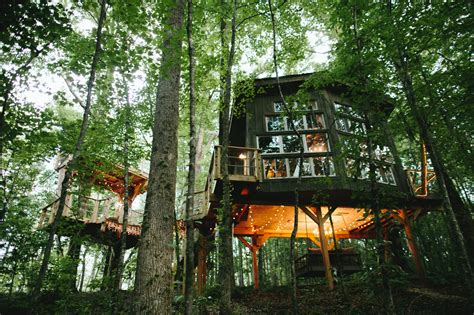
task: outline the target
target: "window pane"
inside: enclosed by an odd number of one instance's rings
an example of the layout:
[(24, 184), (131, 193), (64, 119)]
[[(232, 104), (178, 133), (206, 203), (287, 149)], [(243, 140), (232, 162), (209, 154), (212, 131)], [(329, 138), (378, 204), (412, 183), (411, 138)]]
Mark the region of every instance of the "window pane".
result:
[(258, 137), (258, 141), (259, 147), (262, 151), (262, 153), (278, 153), (280, 152), (279, 143), (279, 137), (277, 136), (261, 136), (263, 137)]
[[(289, 173), (289, 177), (298, 177), (299, 175), (299, 158), (288, 158)], [(303, 161), (303, 169), (302, 176), (312, 176), (311, 165), (310, 161), (308, 158), (304, 158)]]
[(305, 115), (306, 117), (307, 130), (308, 129), (324, 129), (325, 127), (323, 116), (320, 114), (310, 113)]
[[(296, 129), (299, 130), (300, 130), (304, 129), (304, 122), (302, 117), (298, 118), (294, 118), (293, 122)], [(291, 125), (290, 120), (291, 119), (287, 118), (286, 117), (288, 130), (293, 130), (293, 126)]]
[(367, 162), (363, 161), (356, 161), (353, 159), (346, 159), (346, 172), (347, 176), (351, 178), (368, 179), (369, 177), (369, 166)]
[(362, 119), (362, 117), (355, 109), (348, 105), (344, 105), (339, 103), (334, 103), (336, 113), (340, 114), (344, 114), (348, 115)]
[(303, 159), (303, 167), (302, 176), (312, 176), (312, 169), (310, 160), (308, 158), (304, 158), (306, 159)]
[(265, 159), (263, 160), (264, 166), (264, 170), (265, 178), (273, 178), (276, 176), (275, 169), (275, 160), (273, 159)]
[(277, 112), (282, 112), (284, 111), (284, 107), (282, 102), (274, 102), (274, 111)]
[(315, 134), (307, 134), (305, 135), (307, 147), (308, 152), (328, 152), (328, 145), (325, 133), (319, 133)]
[(384, 161), (390, 163), (394, 163), (394, 160), (389, 148), (390, 147), (384, 146), (382, 147), (378, 145), (377, 146), (374, 151), (375, 151), (375, 156), (377, 160)]
[(276, 159), (276, 177), (285, 177), (287, 176), (286, 165), (285, 159)]
[(313, 160), (314, 172), (315, 176), (333, 176), (335, 175), (335, 171), (334, 164), (331, 157), (314, 157)]
[(336, 120), (336, 129), (345, 132), (350, 132), (350, 123), (348, 119), (347, 118), (337, 117)]
[(285, 130), (285, 127), (283, 118), (279, 116), (268, 116), (266, 117), (267, 127), (267, 131), (278, 131)]
[(280, 178), (285, 177), (287, 176), (285, 159), (264, 159), (263, 162), (264, 162), (264, 166), (265, 178)]
[(349, 132), (354, 134), (357, 135), (365, 135), (366, 133), (366, 131), (365, 124), (364, 124), (360, 122), (346, 119), (348, 121), (349, 125)]
[(392, 167), (390, 166), (379, 166), (377, 170), (377, 181), (388, 184), (394, 185), (396, 184), (392, 169)]
[(290, 135), (288, 136), (282, 136), (283, 148), (283, 152), (288, 153), (292, 153), (299, 152), (300, 150), (300, 140), (298, 136), (294, 135)]
[(299, 159), (297, 158), (290, 158), (286, 160), (288, 160), (289, 172), (289, 177), (298, 177), (298, 167)]

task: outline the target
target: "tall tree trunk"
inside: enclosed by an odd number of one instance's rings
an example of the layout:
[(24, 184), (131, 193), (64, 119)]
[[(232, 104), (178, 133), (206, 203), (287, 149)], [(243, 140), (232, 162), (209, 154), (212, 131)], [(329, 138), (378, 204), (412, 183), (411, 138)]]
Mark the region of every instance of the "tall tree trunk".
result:
[(95, 81), (97, 64), (99, 60), (101, 49), (102, 30), (106, 17), (106, 0), (102, 0), (101, 4), (95, 43), (95, 50), (91, 66), (89, 77), (87, 84), (87, 93), (81, 128), (75, 147), (72, 158), (67, 168), (61, 187), (61, 193), (59, 201), (59, 205), (53, 222), (50, 228), (49, 238), (45, 247), (44, 253), (41, 265), (35, 287), (32, 293), (33, 297), (33, 302), (37, 302), (47, 270), (55, 235), (63, 214), (70, 179), (73, 171), (82, 152), (82, 148), (85, 138), (89, 123), (89, 116), (91, 111), (92, 97), (92, 92)]
[(462, 270), (464, 274), (463, 278), (468, 289), (473, 297), (472, 282), (472, 271), (463, 236), (454, 212), (451, 201), (449, 197), (445, 176), (447, 173), (437, 151), (434, 146), (433, 138), (426, 121), (420, 110), (414, 89), (411, 76), (408, 69), (409, 56), (404, 49), (398, 47), (397, 56), (393, 59), (397, 73), (402, 84), (404, 93), (411, 112), (419, 127), (420, 136), (425, 145), (434, 169), (439, 190), (442, 196), (444, 207), (455, 246), (455, 253), (458, 258)]
[[(83, 287), (85, 278), (86, 268), (86, 258), (89, 248), (89, 246), (86, 246), (84, 250), (81, 263), (82, 263), (81, 277), (80, 280), (79, 288), (79, 292), (83, 292)], [(95, 267), (95, 259), (94, 261), (93, 268)]]
[(192, 314), (192, 310), (194, 277), (194, 225), (193, 216), (194, 204), (196, 153), (195, 109), (196, 104), (195, 87), (195, 57), (192, 32), (193, 4), (193, 0), (187, 0), (187, 37), (188, 47), (189, 69), (189, 126), (190, 130), (189, 151), (189, 165), (187, 181), (187, 190), (185, 216), (186, 226), (186, 250), (185, 273), (185, 314), (188, 315)]
[(165, 28), (160, 69), (155, 112), (148, 192), (146, 200), (142, 231), (138, 252), (135, 286), (136, 306), (135, 313), (142, 314), (171, 314), (172, 310), (171, 304), (173, 295), (171, 266), (173, 258), (173, 214), (175, 207), (175, 202), (178, 132), (179, 104), (179, 82), (181, 69), (180, 64), (182, 40), (182, 30), (184, 10), (184, 0), (179, 0), (170, 6), (162, 22)]
[(124, 76), (123, 80), (123, 84), (125, 95), (124, 123), (123, 162), (124, 167), (123, 174), (124, 178), (123, 207), (122, 229), (119, 242), (119, 247), (116, 272), (114, 276), (114, 283), (113, 287), (117, 294), (121, 288), (124, 265), (124, 257), (126, 249), (127, 239), (127, 231), (129, 211), (130, 202), (129, 175), (129, 142), (130, 120), (130, 103), (128, 85), (126, 78)]
[(225, 88), (223, 97), (222, 112), (223, 116), (222, 123), (222, 138), (221, 163), (221, 171), (223, 179), (223, 192), (222, 207), (220, 217), (221, 226), (219, 239), (221, 243), (219, 256), (220, 264), (219, 276), (221, 289), (220, 308), (223, 313), (227, 313), (231, 312), (231, 291), (234, 284), (234, 271), (233, 260), (232, 237), (232, 213), (231, 184), (229, 179), (228, 164), (228, 152), (230, 124), (231, 91), (232, 85), (232, 70), (235, 52), (236, 23), (237, 13), (237, 0), (233, 0), (231, 38), (230, 47), (227, 60), (225, 75)]

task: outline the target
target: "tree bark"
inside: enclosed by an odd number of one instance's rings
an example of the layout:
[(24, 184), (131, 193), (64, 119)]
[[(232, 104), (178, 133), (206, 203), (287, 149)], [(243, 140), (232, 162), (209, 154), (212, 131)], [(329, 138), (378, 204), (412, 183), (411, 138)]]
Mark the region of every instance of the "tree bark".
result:
[[(220, 221), (221, 226), (219, 239), (221, 243), (220, 246), (221, 251), (219, 257), (220, 262), (219, 277), (221, 289), (220, 308), (223, 313), (231, 313), (231, 291), (234, 284), (234, 273), (232, 241), (232, 215), (231, 186), (228, 169), (228, 152), (230, 124), (231, 91), (232, 85), (232, 70), (235, 52), (236, 23), (237, 13), (237, 0), (233, 0), (231, 38), (225, 73), (225, 87), (224, 94), (222, 98), (222, 139), (221, 164), (221, 171), (223, 179), (223, 197), (221, 206)], [(221, 36), (225, 36), (222, 32)]]
[(190, 134), (189, 147), (189, 165), (187, 183), (188, 186), (187, 190), (185, 215), (186, 227), (186, 251), (184, 296), (185, 294), (185, 314), (188, 315), (192, 314), (193, 304), (194, 269), (194, 223), (193, 219), (195, 183), (196, 165), (196, 142), (195, 119), (196, 96), (195, 95), (195, 57), (192, 30), (193, 6), (193, 0), (187, 0), (187, 37), (188, 47), (189, 69), (189, 130)]
[(82, 148), (85, 138), (89, 123), (89, 118), (91, 110), (92, 100), (92, 92), (95, 81), (97, 65), (99, 61), (101, 50), (102, 29), (106, 18), (106, 0), (102, 0), (101, 4), (95, 43), (95, 51), (93, 57), (87, 87), (87, 93), (81, 128), (71, 160), (65, 174), (61, 187), (61, 193), (59, 201), (59, 205), (53, 222), (51, 226), (48, 240), (45, 249), (41, 265), (35, 287), (32, 293), (33, 299), (33, 303), (36, 302), (39, 296), (47, 270), (55, 235), (63, 214), (70, 179), (73, 171), (82, 152)]
[(179, 82), (181, 70), (180, 64), (182, 40), (182, 30), (184, 10), (184, 0), (179, 0), (170, 7), (162, 23), (166, 29), (164, 35), (164, 41), (162, 47), (162, 56), (159, 75), (155, 113), (148, 192), (146, 200), (142, 231), (138, 252), (135, 286), (136, 306), (135, 313), (142, 314), (171, 314), (173, 293), (171, 268), (173, 257), (173, 214), (175, 206), (175, 202), (178, 132), (179, 104)]

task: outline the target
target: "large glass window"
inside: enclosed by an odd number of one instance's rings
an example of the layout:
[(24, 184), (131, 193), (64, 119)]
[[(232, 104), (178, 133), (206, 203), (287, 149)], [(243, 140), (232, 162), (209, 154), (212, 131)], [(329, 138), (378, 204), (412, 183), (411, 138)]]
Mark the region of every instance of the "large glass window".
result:
[[(370, 169), (368, 161), (356, 161), (353, 159), (346, 159), (346, 172), (348, 177), (352, 178), (365, 179), (369, 179)], [(387, 165), (376, 163), (376, 168), (375, 173), (377, 182), (382, 183), (393, 185), (396, 185), (396, 181), (393, 172), (392, 165)]]
[[(294, 178), (299, 176), (299, 157), (292, 157), (294, 158), (274, 159), (263, 159), (265, 178), (269, 179), (274, 178)], [(303, 157), (302, 177), (308, 177), (335, 176), (335, 169), (332, 157)]]

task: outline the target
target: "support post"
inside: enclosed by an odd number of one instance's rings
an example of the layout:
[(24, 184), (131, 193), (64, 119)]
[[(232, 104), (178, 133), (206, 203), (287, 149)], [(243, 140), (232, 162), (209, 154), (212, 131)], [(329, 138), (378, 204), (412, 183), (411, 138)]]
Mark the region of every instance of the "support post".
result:
[(206, 246), (207, 244), (205, 236), (200, 235), (199, 239), (198, 254), (198, 271), (197, 273), (198, 277), (197, 281), (198, 289), (198, 293), (201, 295), (206, 284), (207, 276), (207, 270), (206, 261), (207, 257)]
[(254, 247), (253, 246), (251, 251), (252, 255), (252, 262), (253, 270), (254, 284), (254, 288), (257, 289), (259, 288), (259, 279), (258, 268), (257, 251), (259, 250)]
[(257, 253), (260, 248), (265, 242), (269, 237), (268, 235), (258, 235), (260, 236), (254, 235), (256, 236), (252, 236), (252, 244), (249, 244), (242, 236), (238, 236), (238, 239), (251, 251), (252, 255), (252, 262), (254, 281), (254, 288), (257, 289), (259, 288), (259, 283), (258, 264)]
[(407, 240), (407, 243), (414, 260), (417, 273), (420, 279), (424, 281), (426, 280), (426, 276), (423, 263), (419, 254), (415, 240), (415, 237), (411, 227), (410, 221), (408, 217), (405, 209), (402, 209), (400, 213), (402, 220), (402, 224), (404, 228)]
[(325, 233), (324, 228), (324, 222), (320, 206), (316, 206), (316, 216), (318, 221), (316, 223), (318, 224), (320, 241), (321, 245), (321, 250), (323, 258), (325, 269), (326, 278), (328, 282), (329, 289), (332, 290), (334, 289), (334, 281), (331, 269), (331, 265), (328, 250), (327, 242)]

